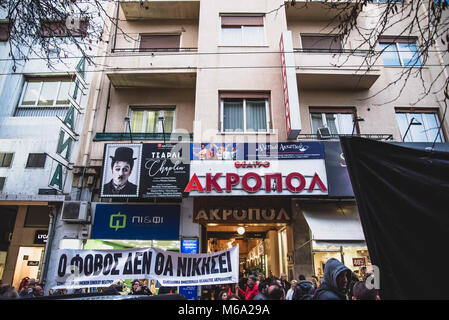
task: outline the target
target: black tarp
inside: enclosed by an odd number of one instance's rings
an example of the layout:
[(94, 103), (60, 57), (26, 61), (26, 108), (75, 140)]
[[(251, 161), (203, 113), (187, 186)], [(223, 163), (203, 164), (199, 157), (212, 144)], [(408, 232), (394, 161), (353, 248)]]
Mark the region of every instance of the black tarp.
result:
[(357, 137), (341, 137), (341, 143), (359, 211), (360, 217), (372, 263), (379, 267), (380, 281), (380, 295), (382, 299), (449, 299), (449, 153), (411, 149), (390, 144)]

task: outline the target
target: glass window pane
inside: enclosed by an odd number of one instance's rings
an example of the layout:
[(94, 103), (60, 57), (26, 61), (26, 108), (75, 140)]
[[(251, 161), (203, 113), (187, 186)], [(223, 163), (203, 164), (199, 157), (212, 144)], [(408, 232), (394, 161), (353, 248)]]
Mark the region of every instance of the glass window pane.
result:
[(319, 127), (324, 127), (324, 126), (322, 118), (322, 114), (320, 113), (311, 113), (312, 127), (312, 134), (316, 134)]
[(408, 126), (407, 115), (406, 113), (396, 113), (396, 116), (398, 123), (401, 135), (401, 140), (403, 139), (405, 140), (402, 141), (409, 142), (411, 142), (411, 136), (408, 132), (407, 135), (404, 139), (404, 135), (406, 132)]
[(173, 131), (174, 119), (174, 111), (164, 111), (164, 119), (165, 117), (164, 124), (164, 129), (165, 133), (170, 133)]
[(224, 110), (223, 111), (223, 131), (228, 132), (243, 131), (243, 99), (226, 99), (223, 103)]
[(259, 26), (244, 26), (243, 29), (243, 33), (244, 45), (264, 45), (264, 31), (263, 27)]
[(158, 131), (158, 123), (157, 123), (159, 115), (159, 110), (148, 110), (146, 111), (147, 115), (147, 119), (145, 132), (148, 133), (157, 133)]
[(416, 118), (413, 120), (413, 124), (418, 122), (422, 124), (418, 125), (411, 125), (410, 128), (412, 138), (413, 142), (428, 142), (427, 136), (426, 134), (422, 116), (422, 114), (412, 113), (410, 113), (408, 119), (409, 117), (409, 125), (412, 120), (412, 118)]
[(343, 114), (338, 114), (339, 123), (338, 121), (339, 127), (339, 134), (352, 134), (354, 124), (353, 119), (353, 115), (349, 113), (346, 114), (342, 113)]
[(142, 132), (143, 132), (143, 123), (144, 111), (138, 111), (134, 110), (132, 111), (131, 124), (131, 132), (137, 132), (135, 133)]
[(69, 103), (69, 99), (68, 99), (72, 82), (61, 82), (61, 84), (57, 99), (56, 104), (59, 105), (68, 105)]
[(42, 86), (41, 94), (40, 95), (38, 105), (43, 106), (52, 106), (54, 103), (55, 96), (57, 92), (58, 86), (58, 82), (44, 82)]
[(241, 27), (237, 28), (224, 28), (224, 26), (221, 30), (221, 39), (222, 45), (242, 45), (242, 31)]
[(24, 105), (35, 105), (36, 102), (38, 98), (41, 84), (40, 82), (28, 82), (27, 84), (25, 93), (21, 104)]
[(267, 128), (266, 109), (264, 100), (246, 100), (246, 127), (247, 131), (261, 131), (266, 132)]
[(337, 115), (335, 114), (326, 113), (326, 118), (327, 126), (332, 134), (336, 134), (340, 133), (338, 131), (336, 121), (337, 123)]
[[(428, 113), (424, 114), (423, 114), (426, 126), (426, 131), (429, 141), (430, 142), (434, 142), (436, 138), (436, 142), (444, 142), (443, 139), (443, 135), (441, 130), (439, 130), (440, 123), (436, 114)], [(439, 135), (437, 134), (440, 133)]]
[(380, 43), (380, 47), (382, 51), (383, 49), (382, 56), (383, 62), (385, 66), (401, 66), (401, 65), (398, 53), (396, 47), (394, 43)]
[(398, 43), (399, 51), (399, 53), (405, 66), (421, 66), (417, 45), (412, 43)]

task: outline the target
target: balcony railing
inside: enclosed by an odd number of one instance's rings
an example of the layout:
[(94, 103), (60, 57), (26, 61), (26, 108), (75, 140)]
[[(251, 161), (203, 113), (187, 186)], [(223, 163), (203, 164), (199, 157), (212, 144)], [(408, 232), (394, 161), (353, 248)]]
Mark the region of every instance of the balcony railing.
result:
[(360, 56), (369, 55), (374, 55), (376, 51), (372, 50), (368, 50), (352, 49), (354, 50), (348, 49), (312, 49), (298, 48), (294, 48), (294, 53), (313, 53), (334, 54), (341, 54), (356, 55)]
[(320, 137), (318, 134), (299, 134), (297, 140), (339, 140), (341, 136), (342, 137), (349, 137), (354, 136), (371, 139), (373, 140), (384, 141), (393, 140), (393, 135), (391, 134), (332, 134), (327, 138)]
[(193, 134), (173, 133), (130, 133), (128, 132), (124, 133), (110, 132), (108, 133), (96, 133), (95, 137), (94, 137), (93, 141), (119, 141), (142, 140), (161, 141), (163, 140), (172, 142), (174, 141), (178, 142), (183, 141), (193, 141)]
[(139, 53), (141, 52), (150, 53), (171, 52), (197, 52), (199, 48), (116, 48), (111, 50), (112, 53), (117, 53), (124, 52), (128, 53), (130, 52), (134, 53), (135, 52)]

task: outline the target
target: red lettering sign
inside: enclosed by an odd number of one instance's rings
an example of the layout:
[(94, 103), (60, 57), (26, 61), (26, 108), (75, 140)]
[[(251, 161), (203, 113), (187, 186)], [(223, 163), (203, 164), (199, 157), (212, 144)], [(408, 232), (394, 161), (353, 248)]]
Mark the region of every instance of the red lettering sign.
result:
[[(299, 193), (305, 189), (307, 183), (305, 178), (301, 173), (293, 172), (288, 174), (285, 180), (285, 183), (288, 190), (293, 193)], [(261, 176), (254, 172), (248, 172), (242, 178), (241, 183), (244, 190), (249, 193), (254, 193), (260, 190), (263, 184)], [(280, 194), (283, 190), (282, 173), (272, 173), (264, 175), (265, 181), (265, 192), (269, 193), (275, 190)], [(206, 173), (206, 181), (205, 192), (210, 193), (213, 189), (220, 194), (223, 190), (218, 183), (218, 179), (222, 176), (222, 173), (216, 173), (212, 178), (212, 173)], [(193, 175), (184, 191), (185, 192), (197, 191), (203, 194), (204, 190), (195, 172)], [(232, 188), (240, 183), (240, 176), (235, 173), (226, 173), (226, 193), (232, 193)], [(315, 173), (307, 190), (309, 192), (313, 192), (316, 188), (324, 192), (328, 190), (317, 173)], [(299, 181), (299, 184), (296, 188), (293, 183), (294, 178)], [(248, 180), (255, 180), (255, 184), (251, 187)]]

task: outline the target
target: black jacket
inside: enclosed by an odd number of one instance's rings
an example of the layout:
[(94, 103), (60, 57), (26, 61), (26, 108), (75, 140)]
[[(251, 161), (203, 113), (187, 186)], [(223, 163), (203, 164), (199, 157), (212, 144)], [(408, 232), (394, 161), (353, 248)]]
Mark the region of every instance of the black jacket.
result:
[(295, 300), (307, 300), (312, 298), (314, 294), (315, 288), (312, 283), (312, 282), (305, 280), (301, 280), (298, 284), (296, 288), (297, 290)]
[(314, 296), (314, 300), (346, 300), (346, 290), (338, 287), (337, 283), (337, 279), (338, 275), (344, 272), (350, 273), (350, 270), (339, 261), (333, 258), (328, 260), (325, 266), (324, 271), (324, 277), (320, 287), (319, 287)]
[(124, 188), (118, 191), (115, 188), (113, 184), (113, 183), (112, 179), (110, 182), (104, 185), (103, 190), (103, 195), (117, 195), (115, 194), (122, 195), (136, 195), (137, 191), (137, 186), (134, 184), (128, 181), (127, 182)]

